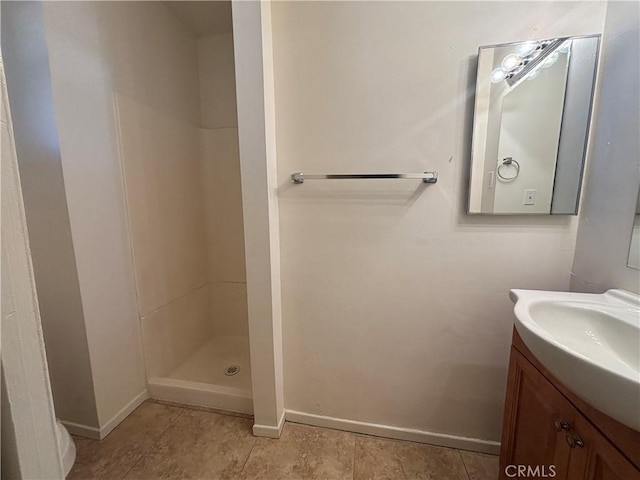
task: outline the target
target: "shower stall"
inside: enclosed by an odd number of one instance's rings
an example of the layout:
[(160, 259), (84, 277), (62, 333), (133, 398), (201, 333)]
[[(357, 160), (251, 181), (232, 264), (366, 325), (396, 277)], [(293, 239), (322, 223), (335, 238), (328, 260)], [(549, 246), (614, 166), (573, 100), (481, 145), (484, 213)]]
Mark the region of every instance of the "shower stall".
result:
[(275, 157), (268, 152), (275, 142), (273, 93), (269, 3), (224, 1), (2, 2), (2, 54), (15, 129), (16, 148), (55, 413), (72, 434), (102, 439), (149, 397), (254, 415), (254, 434), (278, 437), (284, 423), (280, 304)]
[[(161, 2), (170, 15), (192, 35), (194, 51), (190, 53), (197, 69), (193, 83), (184, 85), (180, 96), (199, 114), (196, 118), (180, 117), (117, 91), (113, 96), (120, 161), (125, 193), (139, 314), (149, 393), (154, 398), (247, 413), (253, 412), (249, 356), (244, 241), (235, 88), (234, 58), (230, 2), (178, 2)], [(174, 63), (168, 65), (169, 69), (189, 67)], [(135, 62), (145, 62), (141, 55)]]

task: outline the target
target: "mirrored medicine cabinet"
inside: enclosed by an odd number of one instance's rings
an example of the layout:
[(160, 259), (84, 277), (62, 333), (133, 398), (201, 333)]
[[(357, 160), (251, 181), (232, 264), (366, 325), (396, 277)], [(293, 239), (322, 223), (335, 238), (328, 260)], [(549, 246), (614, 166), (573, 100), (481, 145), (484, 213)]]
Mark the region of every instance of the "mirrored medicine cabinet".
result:
[(479, 47), (473, 127), (468, 213), (502, 215), (549, 214), (577, 215), (588, 136), (600, 42), (600, 35), (589, 35)]

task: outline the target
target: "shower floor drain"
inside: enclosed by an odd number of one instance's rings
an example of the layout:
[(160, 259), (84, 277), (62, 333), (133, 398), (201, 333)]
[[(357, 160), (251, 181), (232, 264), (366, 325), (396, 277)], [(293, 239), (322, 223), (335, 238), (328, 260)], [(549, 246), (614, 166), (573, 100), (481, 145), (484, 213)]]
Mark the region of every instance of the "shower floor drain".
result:
[(232, 365), (225, 368), (224, 373), (227, 376), (231, 376), (235, 375), (240, 372), (240, 367), (237, 365)]

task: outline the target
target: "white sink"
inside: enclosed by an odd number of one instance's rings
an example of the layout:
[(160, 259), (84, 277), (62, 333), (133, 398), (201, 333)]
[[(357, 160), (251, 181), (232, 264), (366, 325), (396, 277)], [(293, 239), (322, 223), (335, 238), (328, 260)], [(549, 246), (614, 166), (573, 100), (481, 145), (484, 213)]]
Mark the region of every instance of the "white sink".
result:
[(610, 290), (602, 294), (587, 294), (524, 290), (510, 290), (510, 297), (515, 303), (516, 328), (523, 341), (536, 357), (553, 375), (578, 396), (602, 412), (635, 430), (640, 432), (640, 296), (621, 290)]

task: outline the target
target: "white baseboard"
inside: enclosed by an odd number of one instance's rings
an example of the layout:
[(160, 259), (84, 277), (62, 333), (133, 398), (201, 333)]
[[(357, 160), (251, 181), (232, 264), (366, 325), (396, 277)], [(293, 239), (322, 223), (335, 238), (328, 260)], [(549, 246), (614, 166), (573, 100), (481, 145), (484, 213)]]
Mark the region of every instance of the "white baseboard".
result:
[(100, 428), (93, 427), (63, 420), (59, 420), (67, 429), (72, 434), (93, 439), (100, 440), (104, 438), (119, 424), (149, 397), (148, 393), (145, 389), (135, 397)]
[(100, 430), (96, 427), (92, 427), (81, 424), (76, 423), (63, 420), (59, 420), (71, 434), (96, 440), (100, 440)]
[(491, 454), (499, 454), (500, 446), (499, 442), (418, 430), (350, 420), (312, 414), (290, 410), (286, 410), (286, 421), (311, 425), (358, 433), (369, 435), (429, 444)]
[(285, 422), (286, 413), (287, 412), (283, 411), (277, 425), (275, 426), (264, 425), (254, 424), (252, 431), (254, 436), (272, 438), (280, 438)]
[(105, 424), (100, 427), (100, 439), (104, 438), (118, 425), (149, 397), (147, 390), (143, 390), (109, 420)]

